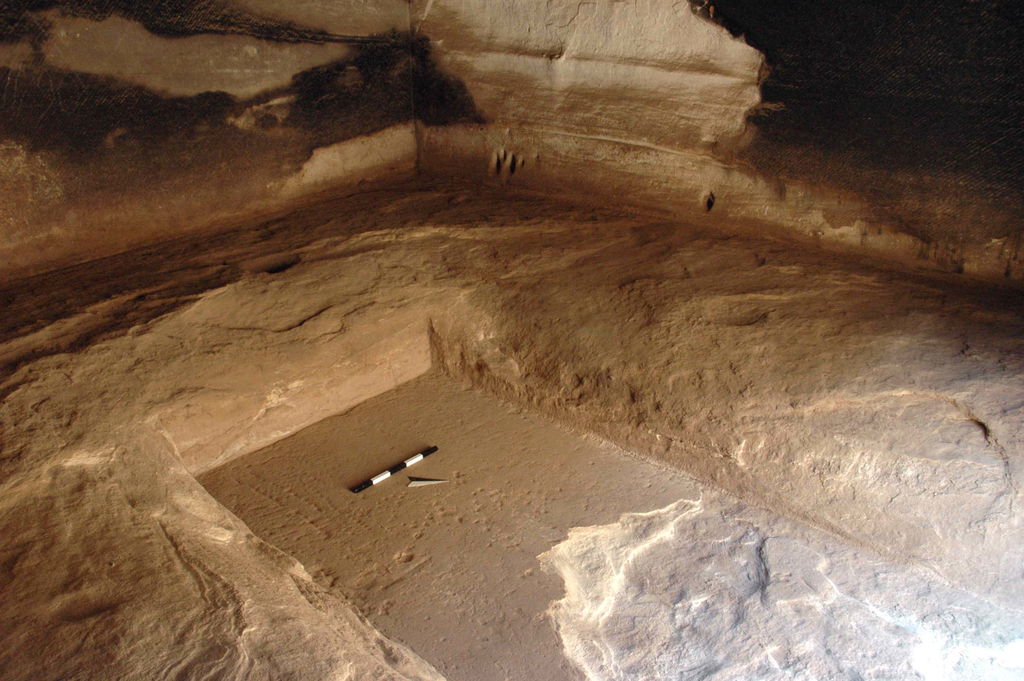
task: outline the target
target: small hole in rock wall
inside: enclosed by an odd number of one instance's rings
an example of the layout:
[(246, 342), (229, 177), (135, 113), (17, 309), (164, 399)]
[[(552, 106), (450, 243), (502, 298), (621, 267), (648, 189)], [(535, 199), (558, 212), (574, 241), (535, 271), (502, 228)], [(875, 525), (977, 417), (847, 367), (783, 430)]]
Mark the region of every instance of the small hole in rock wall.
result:
[(300, 258), (296, 256), (288, 257), (275, 262), (268, 263), (263, 272), (267, 274), (278, 274), (290, 269), (300, 262)]

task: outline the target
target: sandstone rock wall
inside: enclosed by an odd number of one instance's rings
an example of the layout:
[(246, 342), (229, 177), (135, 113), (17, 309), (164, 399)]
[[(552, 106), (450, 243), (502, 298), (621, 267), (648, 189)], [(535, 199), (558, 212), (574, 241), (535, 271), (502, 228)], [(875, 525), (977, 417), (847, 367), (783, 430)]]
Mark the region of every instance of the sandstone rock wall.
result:
[[(1020, 233), (1023, 201), (1003, 185), (967, 183), (937, 167), (908, 169), (893, 158), (923, 156), (911, 134), (924, 126), (908, 112), (901, 130), (911, 133), (889, 143), (886, 157), (869, 170), (859, 159), (882, 145), (865, 133), (806, 115), (779, 136), (766, 124), (752, 125), (749, 115), (769, 123), (789, 112), (777, 86), (763, 102), (761, 83), (777, 66), (739, 36), (726, 30), (711, 4), (662, 0), (574, 2), (480, 2), (472, 0), (419, 0), (413, 3), (413, 26), (434, 39), (442, 67), (466, 83), (487, 124), (420, 129), (422, 169), (633, 205), (731, 229), (797, 235), (845, 249), (867, 251), (920, 264), (996, 278), (1020, 278), (1023, 272)], [(809, 63), (825, 59), (835, 71), (856, 72), (859, 64), (828, 53), (829, 37), (814, 33), (820, 26), (764, 18), (799, 14), (792, 8), (757, 9), (758, 3), (722, 2), (751, 26), (728, 24), (738, 32), (745, 28), (783, 31), (792, 24), (792, 40), (782, 47)], [(844, 10), (807, 7), (805, 13), (826, 14), (825, 25), (841, 46), (848, 26), (837, 16)], [(789, 86), (811, 98), (826, 87), (809, 77)], [(812, 150), (797, 137), (799, 121), (804, 121), (803, 137), (830, 141), (829, 152)], [(880, 106), (876, 118), (900, 118), (899, 98)], [(813, 71), (823, 79), (835, 77), (827, 68)], [(903, 69), (914, 57), (903, 57), (892, 66)], [(985, 137), (973, 140), (979, 148), (993, 146)], [(872, 73), (879, 72), (884, 59), (876, 55)], [(1012, 146), (1015, 133), (1003, 124), (1007, 140)], [(931, 135), (930, 147), (943, 144), (941, 136)], [(932, 54), (922, 47), (918, 59), (928, 60)], [(866, 117), (863, 105), (850, 115)], [(944, 15), (954, 26), (956, 14)]]
[(954, 271), (1003, 279), (1021, 278), (1024, 144), (1018, 124), (1022, 87), (1013, 56), (1021, 51), (1012, 0), (989, 0), (966, 7), (944, 0), (940, 12), (909, 7), (894, 15), (847, 4), (637, 0), (490, 2), (459, 0), (277, 3), (247, 0), (148, 5), (61, 0), (7, 4), (0, 12), (0, 272), (9, 277), (86, 260), (196, 230), (221, 227), (226, 218), (280, 206), (307, 192), (420, 170), (634, 205), (742, 232), (772, 231)]
[(395, 0), (278, 3), (246, 1), (147, 3), (54, 1), (5, 3), (0, 10), (0, 266), (0, 277), (14, 277), (120, 252), (135, 246), (170, 239), (190, 231), (219, 227), (225, 219), (275, 208), (309, 192), (414, 172), (416, 158), (412, 98), (415, 81), (431, 80), (444, 105), (425, 107), (436, 125), (472, 116), (471, 104), (459, 98), (458, 84), (436, 76), (427, 45), (410, 41), (407, 3)]
[(1024, 130), (1019, 123), (1024, 102), (1024, 76), (1017, 66), (1024, 51), (1024, 39), (1017, 27), (1024, 23), (1024, 7), (1013, 0), (938, 0), (928, 3), (822, 3), (809, 0), (766, 2), (759, 0), (717, 0), (699, 3), (703, 14), (763, 52), (769, 67), (760, 91), (766, 104), (750, 117), (755, 139), (739, 156), (766, 175), (831, 187), (845, 187), (881, 211), (898, 219), (903, 230), (918, 237), (951, 266), (971, 266), (977, 245), (992, 242), (1019, 249), (1024, 211)]

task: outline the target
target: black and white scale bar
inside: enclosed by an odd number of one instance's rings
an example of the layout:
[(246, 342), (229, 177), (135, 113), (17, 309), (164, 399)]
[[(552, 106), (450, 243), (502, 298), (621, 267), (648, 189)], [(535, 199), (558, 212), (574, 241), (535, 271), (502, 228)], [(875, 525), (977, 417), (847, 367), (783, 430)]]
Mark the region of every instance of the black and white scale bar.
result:
[(369, 479), (362, 482), (350, 490), (354, 493), (358, 493), (373, 486), (382, 482), (388, 478), (404, 469), (421, 461), (428, 456), (438, 451), (438, 446), (431, 446), (421, 451), (413, 456), (381, 473)]

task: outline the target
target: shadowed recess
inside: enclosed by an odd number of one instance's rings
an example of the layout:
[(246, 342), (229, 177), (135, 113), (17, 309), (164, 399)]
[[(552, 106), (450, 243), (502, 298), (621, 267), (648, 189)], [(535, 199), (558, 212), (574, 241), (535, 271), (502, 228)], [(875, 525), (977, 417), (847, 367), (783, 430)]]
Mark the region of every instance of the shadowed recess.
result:
[[(765, 105), (751, 116), (759, 136), (744, 155), (759, 168), (780, 177), (835, 184), (865, 193), (881, 206), (903, 205), (902, 215), (912, 227), (920, 209), (955, 198), (957, 204), (982, 205), (1011, 212), (1024, 201), (1024, 75), (1018, 60), (1024, 52), (1024, 5), (1014, 0), (966, 0), (830, 3), (801, 0), (768, 3), (761, 0), (694, 0), (695, 10), (743, 37), (766, 56), (769, 69), (761, 89)], [(1003, 233), (1013, 225), (988, 228)]]

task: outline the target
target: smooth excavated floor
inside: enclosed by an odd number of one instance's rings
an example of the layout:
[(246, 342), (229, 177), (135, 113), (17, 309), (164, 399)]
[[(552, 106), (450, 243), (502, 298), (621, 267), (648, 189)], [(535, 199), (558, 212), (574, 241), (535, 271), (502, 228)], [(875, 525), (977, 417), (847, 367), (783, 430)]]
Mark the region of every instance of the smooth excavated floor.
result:
[[(261, 451), (236, 460), (199, 478), (205, 487), (261, 537), (299, 559), (318, 580), (349, 598), (382, 633), (407, 643), (451, 681), (580, 678), (563, 655), (556, 632), (545, 610), (563, 591), (558, 575), (540, 571), (537, 556), (562, 540), (572, 526), (614, 522), (623, 512), (654, 510), (692, 493), (697, 487), (684, 477), (628, 456), (612, 445), (575, 435), (537, 417), (515, 412), (491, 397), (461, 388), (441, 376), (428, 374), (337, 417), (329, 418)], [(356, 496), (349, 488), (432, 443), (440, 450), (418, 465)], [(407, 475), (446, 479), (448, 484), (409, 489)]]
[[(593, 437), (582, 437), (430, 373), (256, 453), (238, 459), (203, 476), (200, 482), (259, 536), (299, 559), (323, 586), (350, 600), (385, 635), (406, 644), (452, 681), (690, 679), (1012, 679), (1024, 670), (1024, 633), (1014, 617), (909, 566), (889, 563), (825, 534), (746, 505), (674, 471), (643, 461)], [(348, 488), (432, 443), (441, 448), (433, 457), (356, 496)], [(409, 488), (409, 476), (448, 480), (446, 484)]]

